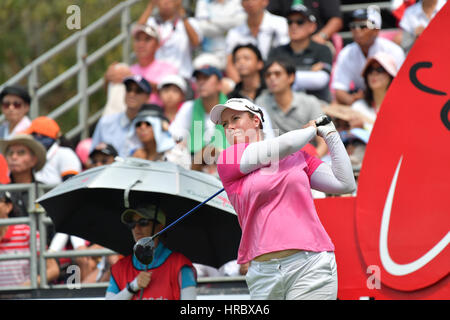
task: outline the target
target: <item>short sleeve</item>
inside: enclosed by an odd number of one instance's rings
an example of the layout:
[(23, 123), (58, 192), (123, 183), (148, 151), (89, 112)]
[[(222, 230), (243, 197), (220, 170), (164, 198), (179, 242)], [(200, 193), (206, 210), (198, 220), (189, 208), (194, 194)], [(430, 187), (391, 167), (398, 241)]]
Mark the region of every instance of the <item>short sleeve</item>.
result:
[(310, 155), (306, 152), (302, 150), (301, 151), (305, 159), (306, 165), (306, 172), (309, 178), (311, 178), (311, 176), (317, 168), (319, 165), (323, 163), (323, 161), (316, 157)]

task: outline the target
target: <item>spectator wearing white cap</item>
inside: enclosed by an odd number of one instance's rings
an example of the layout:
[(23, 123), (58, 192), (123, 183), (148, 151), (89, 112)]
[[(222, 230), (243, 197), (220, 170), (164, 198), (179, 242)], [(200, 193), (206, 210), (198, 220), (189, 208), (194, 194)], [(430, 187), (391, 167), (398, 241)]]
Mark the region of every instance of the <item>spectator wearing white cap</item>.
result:
[(183, 78), (178, 75), (168, 75), (162, 79), (157, 88), (162, 103), (162, 107), (164, 114), (171, 123), (174, 120), (177, 113), (184, 101), (187, 91), (187, 86), (186, 82)]
[(338, 103), (350, 105), (357, 100), (363, 98), (365, 86), (363, 78), (361, 74), (368, 58), (381, 51), (390, 54), (394, 59), (399, 69), (405, 58), (404, 50), (392, 41), (382, 38), (378, 36), (382, 24), (382, 20), (379, 7), (375, 5), (371, 5), (366, 9), (359, 9), (354, 11), (352, 15), (352, 21), (349, 26), (351, 30), (354, 42), (344, 47), (339, 54), (336, 63), (332, 84), (332, 89), (335, 90), (335, 97)]
[(387, 53), (381, 52), (377, 52), (376, 54), (369, 58), (362, 72), (366, 88), (364, 91), (364, 97), (356, 101), (352, 104), (351, 108), (364, 116), (365, 117), (354, 117), (349, 121), (351, 127), (357, 127), (366, 129), (370, 132), (372, 129), (378, 113), (390, 85), (397, 73), (397, 66), (393, 57)]
[(133, 50), (136, 56), (137, 62), (129, 67), (126, 63), (119, 63), (115, 62), (109, 66), (105, 76), (105, 81), (108, 87), (108, 93), (106, 106), (103, 115), (107, 114), (124, 111), (126, 108), (124, 101), (125, 93), (125, 87), (122, 82), (127, 77), (133, 75), (139, 75), (145, 78), (150, 84), (152, 88), (152, 92), (147, 102), (162, 105), (158, 95), (157, 86), (161, 79), (167, 75), (178, 73), (178, 69), (171, 63), (156, 58), (155, 54), (159, 44), (159, 34), (155, 27), (148, 25), (135, 24), (132, 28)]

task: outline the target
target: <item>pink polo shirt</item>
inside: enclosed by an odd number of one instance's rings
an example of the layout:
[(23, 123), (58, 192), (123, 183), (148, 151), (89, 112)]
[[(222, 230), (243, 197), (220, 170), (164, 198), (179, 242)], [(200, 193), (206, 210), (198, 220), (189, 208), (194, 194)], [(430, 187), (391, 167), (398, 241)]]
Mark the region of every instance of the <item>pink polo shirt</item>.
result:
[(318, 252), (325, 251), (334, 251), (334, 245), (322, 225), (315, 209), (310, 184), (310, 177), (322, 161), (301, 150), (284, 158), (277, 163), (278, 169), (274, 172), (270, 173), (262, 168), (245, 175), (240, 170), (240, 160), (244, 151), (248, 144), (237, 144), (229, 147), (220, 154), (217, 169), (220, 177), (229, 199), (237, 213), (242, 232), (242, 236), (238, 253), (238, 263), (242, 264), (252, 260), (259, 255), (271, 252), (290, 249), (298, 249)]

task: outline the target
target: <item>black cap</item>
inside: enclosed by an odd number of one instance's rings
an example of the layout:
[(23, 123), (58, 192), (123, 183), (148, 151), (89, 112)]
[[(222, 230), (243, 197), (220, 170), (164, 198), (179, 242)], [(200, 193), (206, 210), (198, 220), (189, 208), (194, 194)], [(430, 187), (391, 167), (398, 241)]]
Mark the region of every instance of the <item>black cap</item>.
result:
[(154, 117), (158, 117), (169, 122), (170, 124), (170, 122), (164, 114), (163, 110), (159, 105), (153, 104), (143, 104), (139, 110), (138, 115), (137, 113), (136, 119), (149, 116)]
[(307, 18), (312, 22), (316, 22), (316, 18), (310, 9), (305, 6), (306, 5), (300, 4), (295, 4), (291, 6), (289, 11), (288, 14), (289, 15), (293, 13), (299, 13), (303, 15)]
[(126, 77), (123, 81), (123, 82), (125, 85), (130, 82), (133, 82), (137, 84), (145, 93), (150, 94), (151, 94), (152, 91), (150, 83), (146, 80), (146, 79), (139, 75), (131, 75), (133, 76)]
[(100, 143), (93, 149), (89, 155), (90, 158), (92, 158), (95, 153), (102, 153), (109, 156), (114, 156), (115, 158), (118, 154), (117, 150), (110, 144), (102, 143)]
[(3, 100), (4, 96), (9, 95), (7, 94), (19, 96), (22, 100), (23, 99), (25, 103), (30, 104), (31, 100), (31, 98), (27, 91), (23, 86), (19, 85), (11, 85), (13, 86), (8, 86), (4, 88), (0, 94), (0, 101)]

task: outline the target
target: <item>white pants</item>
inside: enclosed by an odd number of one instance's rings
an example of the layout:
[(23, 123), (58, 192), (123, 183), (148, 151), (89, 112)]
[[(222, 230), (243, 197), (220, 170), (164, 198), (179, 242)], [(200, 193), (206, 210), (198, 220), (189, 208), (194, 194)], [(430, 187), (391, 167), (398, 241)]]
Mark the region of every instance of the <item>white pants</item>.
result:
[(281, 299), (288, 300), (335, 300), (337, 297), (337, 270), (334, 252), (320, 252), (302, 251), (281, 259), (274, 259), (262, 262), (252, 261), (246, 276), (246, 280), (250, 293), (251, 299), (260, 300), (277, 300)]

